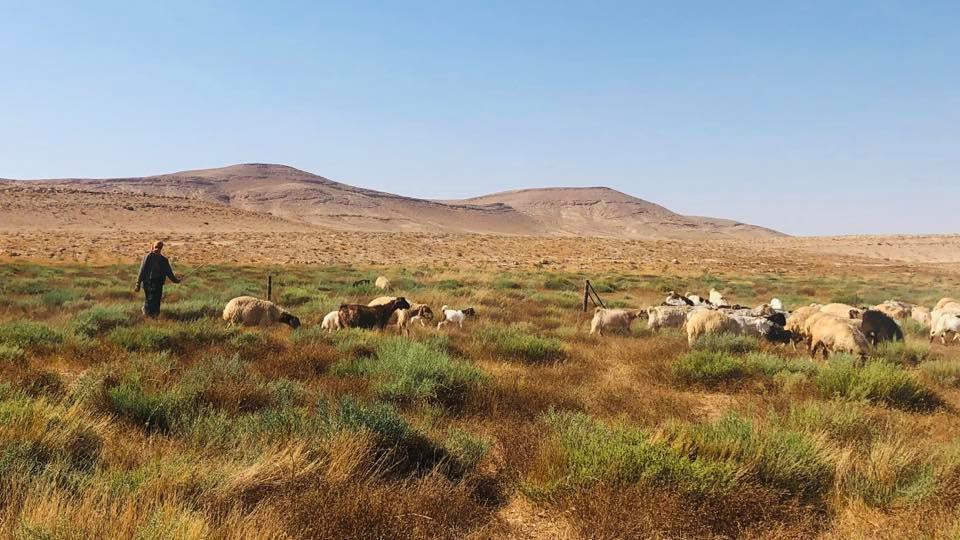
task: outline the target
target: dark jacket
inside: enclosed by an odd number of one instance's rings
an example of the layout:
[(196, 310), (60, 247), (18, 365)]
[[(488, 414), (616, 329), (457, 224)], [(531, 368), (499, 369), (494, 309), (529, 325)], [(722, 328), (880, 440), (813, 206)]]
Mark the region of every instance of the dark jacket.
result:
[(137, 286), (147, 282), (151, 282), (163, 284), (168, 277), (175, 283), (179, 283), (179, 279), (173, 274), (170, 264), (167, 258), (156, 252), (152, 251), (144, 257), (138, 275)]

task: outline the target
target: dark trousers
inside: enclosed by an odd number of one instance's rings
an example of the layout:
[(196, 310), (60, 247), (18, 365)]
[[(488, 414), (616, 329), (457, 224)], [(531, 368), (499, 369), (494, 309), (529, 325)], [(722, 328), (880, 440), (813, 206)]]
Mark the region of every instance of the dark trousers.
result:
[(143, 287), (145, 298), (143, 309), (144, 314), (151, 317), (155, 317), (159, 315), (163, 291), (163, 282), (149, 281), (143, 283)]

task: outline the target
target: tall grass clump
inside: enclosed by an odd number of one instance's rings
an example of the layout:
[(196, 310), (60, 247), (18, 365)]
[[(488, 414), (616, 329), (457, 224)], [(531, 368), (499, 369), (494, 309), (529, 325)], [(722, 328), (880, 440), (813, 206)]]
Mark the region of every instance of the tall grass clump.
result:
[(193, 321), (206, 318), (219, 318), (222, 313), (225, 304), (216, 299), (209, 298), (207, 299), (198, 299), (181, 301), (164, 306), (164, 315), (168, 318), (178, 321)]
[(942, 404), (940, 397), (932, 390), (919, 381), (915, 376), (896, 365), (881, 361), (869, 361), (862, 367), (857, 367), (855, 358), (837, 354), (817, 375), (815, 383), (820, 395), (827, 398), (835, 397), (857, 401), (863, 400), (908, 410), (931, 410)]
[(134, 322), (134, 314), (127, 306), (117, 305), (102, 305), (85, 309), (73, 317), (70, 325), (74, 333), (81, 336), (94, 337), (118, 327), (131, 326)]
[(935, 360), (923, 363), (919, 367), (920, 371), (927, 377), (941, 386), (947, 387), (960, 388), (960, 362), (953, 360)]
[(682, 384), (718, 387), (725, 383), (732, 383), (758, 377), (772, 377), (782, 374), (797, 374), (803, 376), (814, 374), (817, 370), (817, 366), (808, 361), (800, 359), (789, 359), (768, 353), (754, 352), (741, 357), (721, 351), (695, 350), (680, 357), (672, 366), (673, 377)]
[(22, 361), (26, 356), (24, 349), (16, 345), (0, 344), (0, 362), (12, 363)]
[(134, 327), (122, 327), (116, 328), (107, 335), (109, 341), (129, 351), (139, 352), (169, 350), (181, 352), (213, 343), (225, 341), (237, 333), (236, 329), (227, 328), (204, 321), (195, 321), (190, 323), (171, 325), (145, 325)]
[(366, 375), (376, 378), (374, 389), (379, 397), (393, 401), (403, 402), (426, 401), (461, 407), (467, 399), (486, 385), (489, 379), (484, 372), (467, 362), (451, 359), (446, 353), (423, 344), (400, 339), (384, 341), (378, 348), (375, 357), (362, 358), (351, 362), (338, 364), (334, 369), (334, 373), (342, 375)]
[(44, 306), (53, 307), (60, 307), (69, 302), (77, 299), (81, 297), (81, 295), (75, 291), (67, 289), (52, 289), (43, 293), (40, 297), (40, 301)]
[(887, 341), (878, 344), (871, 352), (871, 357), (875, 359), (890, 363), (906, 366), (914, 366), (929, 359), (931, 355), (930, 347), (925, 344), (910, 343), (903, 341)]
[(53, 348), (63, 343), (65, 339), (63, 333), (43, 323), (26, 320), (20, 320), (0, 324), (0, 345), (5, 345), (11, 347), (17, 347), (28, 350), (33, 349), (46, 349)]
[(534, 335), (513, 326), (497, 325), (487, 325), (475, 331), (475, 342), (482, 347), (492, 351), (496, 356), (533, 362), (551, 361), (561, 359), (564, 353), (563, 344), (559, 339)]
[(643, 484), (668, 487), (694, 494), (707, 494), (725, 491), (734, 485), (738, 472), (738, 465), (706, 458), (695, 458), (662, 442), (656, 441), (647, 433), (642, 430), (624, 426), (609, 426), (583, 413), (550, 411), (543, 419), (554, 435), (549, 445), (556, 449), (548, 456), (552, 462), (547, 466), (549, 477), (540, 480), (547, 494), (558, 489), (577, 489), (601, 482), (616, 485)]
[(823, 495), (831, 486), (835, 468), (821, 444), (814, 438), (802, 432), (782, 428), (775, 425), (765, 425), (757, 426), (752, 422), (735, 414), (729, 414), (714, 422), (699, 424), (686, 424), (674, 427), (670, 437), (674, 447), (685, 454), (720, 461), (730, 461), (739, 465), (741, 478), (754, 478), (760, 483), (783, 491), (789, 494), (807, 497)]

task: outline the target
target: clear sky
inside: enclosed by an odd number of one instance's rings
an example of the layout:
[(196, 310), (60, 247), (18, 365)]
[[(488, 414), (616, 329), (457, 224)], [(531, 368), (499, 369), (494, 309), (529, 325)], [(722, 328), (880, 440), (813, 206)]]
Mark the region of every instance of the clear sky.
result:
[(221, 2), (0, 1), (0, 178), (139, 176), (246, 162), (283, 163), (354, 185), (425, 198), (456, 198), (526, 187), (606, 185), (685, 213), (738, 219), (795, 234), (960, 232), (960, 1), (632, 2), (581, 1)]

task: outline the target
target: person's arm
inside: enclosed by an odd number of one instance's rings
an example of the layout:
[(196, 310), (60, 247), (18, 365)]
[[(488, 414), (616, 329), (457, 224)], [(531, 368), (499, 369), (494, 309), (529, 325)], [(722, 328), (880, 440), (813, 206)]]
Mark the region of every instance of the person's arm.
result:
[(151, 254), (147, 254), (143, 259), (138, 274), (135, 290), (139, 291), (144, 280), (145, 276), (148, 266), (148, 261)]
[(175, 276), (173, 272), (170, 264), (168, 259), (164, 259), (164, 271), (168, 278), (174, 283), (180, 283), (180, 279)]

